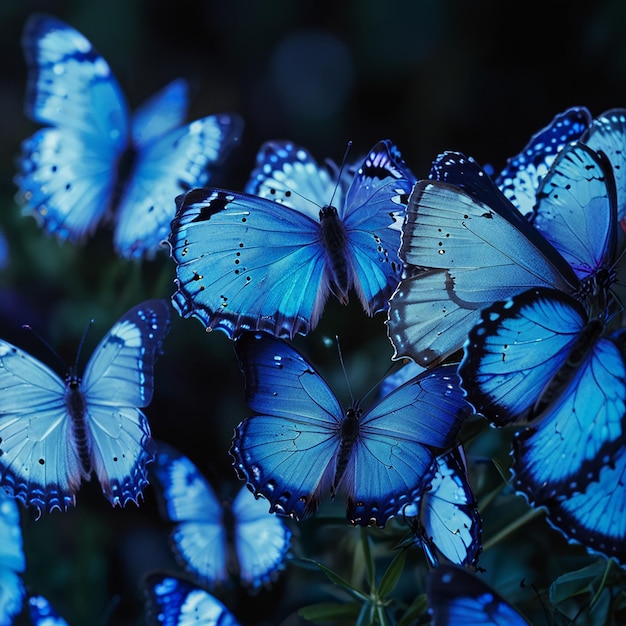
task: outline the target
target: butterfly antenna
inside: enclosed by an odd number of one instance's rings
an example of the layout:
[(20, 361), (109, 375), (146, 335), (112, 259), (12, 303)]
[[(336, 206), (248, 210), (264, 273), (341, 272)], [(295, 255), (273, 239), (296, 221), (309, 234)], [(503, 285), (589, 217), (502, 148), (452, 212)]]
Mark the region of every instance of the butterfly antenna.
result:
[(40, 343), (45, 346), (48, 351), (53, 355), (60, 364), (64, 372), (68, 370), (67, 363), (63, 360), (59, 354), (49, 342), (38, 332), (29, 324), (22, 324), (21, 329), (33, 334)]
[(82, 350), (87, 334), (87, 333), (94, 323), (94, 318), (91, 318), (84, 331), (82, 336), (78, 347), (73, 370), (75, 374), (78, 370), (78, 364)]
[(347, 374), (339, 339), (337, 334), (335, 337), (339, 359), (346, 383), (350, 397), (351, 402), (351, 406), (354, 406), (355, 402), (350, 383)]
[(333, 206), (333, 202), (338, 188), (339, 188), (342, 176), (347, 162), (347, 158), (349, 153), (352, 146), (352, 142), (350, 139), (347, 144), (341, 164), (337, 172), (337, 177), (336, 184), (329, 202), (329, 206)]

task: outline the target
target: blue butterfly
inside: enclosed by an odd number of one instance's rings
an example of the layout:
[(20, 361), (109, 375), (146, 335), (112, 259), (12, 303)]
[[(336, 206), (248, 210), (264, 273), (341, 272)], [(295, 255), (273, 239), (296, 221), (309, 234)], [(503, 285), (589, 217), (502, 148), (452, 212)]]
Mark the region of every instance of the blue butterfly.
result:
[(430, 572), (427, 581), (426, 595), (429, 603), (433, 626), (528, 626), (528, 622), (507, 602), (476, 575), (463, 568), (447, 565), (440, 565)]
[(148, 593), (148, 608), (147, 612), (149, 623), (158, 626), (186, 626), (192, 624), (199, 626), (239, 626), (238, 622), (229, 610), (220, 602), (205, 590), (182, 579), (166, 575), (154, 574), (147, 577), (146, 582)]
[[(177, 199), (178, 208), (169, 239), (171, 256), (176, 263), (177, 289), (171, 300), (182, 317), (196, 317), (209, 329), (220, 329), (232, 338), (242, 330), (262, 330), (284, 338), (307, 333), (317, 325), (329, 293), (334, 294), (343, 304), (347, 303), (349, 290), (353, 288), (369, 316), (386, 309), (388, 298), (396, 287), (402, 272), (402, 264), (396, 255), (400, 240), (399, 221), (414, 179), (392, 142), (382, 140), (368, 154), (344, 194), (341, 178), (336, 192), (342, 203), (330, 206), (333, 199), (327, 173), (322, 174), (308, 152), (289, 143), (266, 145), (263, 149), (249, 188), (260, 190), (264, 197), (216, 189), (195, 189)], [(320, 197), (302, 197), (312, 192), (321, 193)]]
[(537, 190), (557, 155), (568, 143), (578, 140), (588, 129), (591, 123), (591, 115), (585, 107), (572, 107), (554, 117), (548, 125), (533, 135), (528, 143), (520, 153), (507, 160), (506, 166), (495, 179), (495, 183), (509, 201), (526, 217), (532, 216), (535, 207)]
[(237, 115), (225, 114), (206, 117), (181, 127), (187, 108), (187, 86), (183, 80), (176, 80), (148, 101), (131, 116), (124, 96), (108, 65), (83, 35), (56, 18), (44, 15), (32, 15), (27, 22), (23, 36), (23, 46), (29, 71), (25, 113), (34, 121), (46, 125), (23, 143), (16, 182), (25, 212), (35, 216), (48, 234), (77, 243), (91, 234), (105, 217), (115, 221), (114, 244), (119, 254), (125, 257), (153, 256), (169, 232), (169, 225), (174, 213), (174, 197), (182, 191), (206, 183), (209, 178), (207, 167), (218, 165), (229, 149), (238, 141), (243, 123)]
[(170, 310), (163, 300), (151, 300), (134, 307), (118, 320), (97, 346), (81, 378), (72, 368), (64, 380), (40, 361), (7, 342), (0, 341), (0, 486), (24, 503), (45, 511), (64, 510), (75, 504), (75, 495), (81, 483), (95, 473), (110, 504), (124, 506), (128, 501), (136, 502), (147, 482), (146, 464), (152, 460), (154, 451), (147, 419), (138, 407), (146, 407), (152, 399), (154, 361), (169, 327)]
[(365, 413), (356, 402), (345, 413), (332, 391), (310, 363), (288, 344), (265, 333), (244, 333), (235, 340), (235, 348), (246, 383), (246, 397), (250, 407), (256, 414), (240, 423), (236, 429), (231, 450), (237, 472), (257, 495), (261, 495), (270, 501), (270, 511), (299, 520), (313, 513), (326, 492), (333, 497), (341, 490), (347, 495), (347, 519), (353, 524), (382, 526), (405, 505), (420, 496), (429, 485), (436, 468), (435, 457), (437, 452), (452, 445), (462, 422), (471, 410), (460, 393), (454, 368), (446, 367), (425, 373), (401, 386)]
[(67, 621), (61, 617), (44, 596), (38, 595), (31, 595), (28, 600), (30, 616), (33, 626), (68, 626)]
[(16, 616), (20, 613), (25, 593), (23, 583), (20, 575), (25, 569), (25, 558), (23, 548), (23, 542), (20, 524), (20, 513), (16, 501), (0, 491), (0, 626), (9, 626), (13, 624)]
[[(588, 279), (602, 275), (615, 259), (615, 188), (611, 168), (606, 159), (579, 142), (561, 150), (538, 190), (538, 201), (531, 224), (510, 202), (476, 162), (456, 153), (442, 155), (437, 164), (439, 180), (419, 181), (411, 194), (405, 218), (400, 256), (410, 267), (390, 302), (388, 333), (395, 350), (394, 359), (405, 354), (422, 365), (439, 363), (462, 348), (470, 329), (479, 322), (482, 309), (531, 288), (546, 287), (584, 298), (584, 292), (592, 290)], [(414, 272), (413, 267), (429, 269)]]
[[(460, 565), (475, 565), (482, 548), (481, 542), (482, 522), (475, 497), (469, 481), (465, 455), (462, 445), (437, 457), (437, 468), (429, 487), (417, 501), (404, 507), (401, 513), (412, 527), (416, 542), (421, 545), (430, 564), (434, 567), (439, 563), (439, 555), (443, 555), (447, 560)], [(398, 371), (386, 377), (381, 387), (381, 397), (385, 396), (410, 379), (423, 373), (425, 369), (410, 361)]]
[[(257, 588), (273, 579), (279, 568), (283, 567), (286, 554), (290, 546), (291, 533), (277, 517), (269, 514), (266, 500), (257, 500), (247, 488), (242, 488), (231, 504), (223, 504), (193, 463), (187, 458), (165, 444), (160, 444), (157, 458), (152, 470), (162, 487), (163, 507), (163, 516), (176, 524), (171, 537), (176, 552), (185, 567), (208, 586), (227, 582), (234, 562), (237, 576), (243, 583)], [(231, 531), (234, 538), (234, 546), (229, 546)], [(234, 548), (234, 556), (229, 552)]]

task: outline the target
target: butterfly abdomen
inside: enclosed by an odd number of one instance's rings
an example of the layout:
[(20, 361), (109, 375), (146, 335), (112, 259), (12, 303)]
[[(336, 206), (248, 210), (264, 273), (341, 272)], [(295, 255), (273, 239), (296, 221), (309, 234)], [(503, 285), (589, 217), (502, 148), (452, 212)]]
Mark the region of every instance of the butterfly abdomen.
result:
[(341, 423), (340, 430), (340, 442), (335, 471), (335, 476), (331, 490), (333, 498), (335, 494), (348, 465), (353, 447), (359, 435), (359, 419), (362, 411), (358, 408), (351, 407), (346, 413)]
[(66, 399), (66, 405), (68, 413), (71, 417), (71, 431), (74, 446), (78, 454), (78, 456), (85, 478), (88, 478), (91, 473), (90, 448), (91, 450), (90, 441), (85, 418), (86, 414), (86, 404), (84, 395), (80, 387), (80, 380), (74, 377), (72, 377), (67, 384)]
[(324, 206), (319, 215), (321, 231), (322, 244), (326, 253), (327, 261), (326, 267), (327, 273), (327, 279), (330, 289), (343, 305), (348, 303), (348, 291), (352, 285), (352, 278), (346, 261), (347, 255), (346, 251), (347, 239), (344, 224), (340, 219), (336, 208), (332, 206)]

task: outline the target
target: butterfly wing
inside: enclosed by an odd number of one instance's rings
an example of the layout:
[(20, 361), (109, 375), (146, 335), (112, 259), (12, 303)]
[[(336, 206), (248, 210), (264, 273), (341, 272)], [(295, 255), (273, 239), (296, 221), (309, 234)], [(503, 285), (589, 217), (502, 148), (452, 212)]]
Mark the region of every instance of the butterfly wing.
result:
[(480, 538), (482, 531), (482, 522), (477, 506), (476, 500), (468, 478), (463, 448), (460, 446), (437, 458), (437, 470), (431, 482), (430, 489), (424, 492), (420, 502), (419, 515), (415, 521), (417, 528), (416, 538), (423, 547), (429, 563), (434, 567), (438, 566), (440, 554), (453, 563), (465, 566), (475, 566), (482, 547)]
[[(535, 286), (546, 286), (570, 292), (578, 281), (570, 267), (501, 195), (497, 188), (488, 194), (500, 199), (487, 205), (480, 198), (489, 195), (480, 189), (467, 191), (445, 182), (426, 180), (417, 182), (410, 196), (404, 224), (400, 257), (412, 268), (431, 268), (427, 271), (408, 272), (391, 299), (387, 325), (389, 337), (395, 349), (394, 358), (407, 355), (421, 365), (437, 363), (460, 348), (469, 330), (479, 321), (481, 309), (495, 302)], [(488, 184), (486, 174), (470, 170), (467, 179), (478, 178), (478, 185)]]
[(179, 206), (169, 239), (171, 256), (176, 263), (177, 289), (171, 300), (182, 317), (197, 317), (208, 329), (219, 329), (232, 337), (242, 330), (263, 330), (282, 337), (293, 337), (296, 333), (307, 334), (317, 323), (330, 289), (324, 279), (325, 259), (324, 250), (319, 240), (319, 223), (298, 212), (264, 198), (227, 191), (197, 189), (178, 200)]
[(345, 194), (345, 185), (337, 183), (330, 175), (327, 169), (319, 166), (308, 150), (289, 141), (270, 141), (263, 144), (257, 154), (255, 167), (245, 188), (246, 193), (259, 196), (276, 202), (309, 216), (313, 220), (318, 220), (320, 209), (331, 201), (336, 206), (342, 206)]
[(339, 448), (339, 429), (343, 412), (333, 393), (315, 369), (296, 351), (287, 344), (264, 333), (243, 333), (235, 342), (235, 348), (246, 383), (246, 397), (250, 408), (257, 414), (242, 421), (237, 427), (230, 452), (240, 478), (245, 479), (256, 495), (262, 495), (270, 502), (270, 511), (300, 520), (315, 511), (324, 492), (329, 492), (334, 476), (334, 461)]
[(581, 280), (594, 276), (603, 268), (607, 268), (612, 264), (616, 246), (617, 224), (617, 199), (612, 167), (604, 155), (598, 154), (581, 142), (566, 147), (558, 154), (549, 172), (543, 180), (537, 194), (537, 204), (533, 218), (534, 225), (569, 264)]
[(227, 541), (223, 507), (213, 489), (190, 460), (170, 447), (159, 443), (159, 449), (155, 463), (151, 469), (161, 486), (162, 508), (163, 517), (176, 524), (170, 536), (176, 553), (184, 567), (209, 586), (226, 582), (229, 577), (227, 554)]
[(121, 317), (99, 343), (88, 363), (82, 381), (82, 386), (85, 402), (91, 465), (97, 476), (105, 495), (113, 505), (125, 506), (128, 501), (136, 502), (144, 486), (148, 484), (146, 464), (154, 459), (154, 447), (147, 419), (140, 409), (148, 405), (152, 398), (154, 365), (163, 340), (169, 329), (169, 308), (164, 300), (150, 300), (134, 307)]
[(551, 123), (533, 135), (528, 143), (519, 154), (507, 160), (506, 166), (495, 179), (496, 185), (500, 188), (507, 199), (526, 217), (532, 216), (536, 201), (536, 194), (542, 180), (546, 175), (557, 154), (570, 142), (578, 140), (591, 124), (591, 117), (589, 111), (584, 107), (572, 107), (554, 117)]
[(346, 229), (348, 266), (353, 277), (352, 282), (365, 311), (370, 315), (387, 309), (389, 299), (402, 277), (403, 265), (398, 255), (400, 244), (400, 229), (409, 195), (416, 179), (404, 162), (397, 147), (387, 140), (378, 143), (372, 148), (357, 171), (347, 192), (341, 215)]
[(67, 622), (60, 616), (45, 597), (40, 595), (31, 595), (28, 600), (30, 616), (33, 626), (68, 626)]
[(359, 434), (340, 485), (347, 494), (348, 503), (347, 510), (348, 518), (353, 524), (382, 526), (406, 504), (419, 498), (428, 487), (436, 468), (435, 458), (438, 451), (452, 446), (464, 419), (471, 413), (471, 408), (465, 401), (456, 376), (456, 367), (443, 366), (425, 372), (404, 384), (383, 399), (363, 416), (359, 424)]
[(192, 624), (204, 626), (240, 626), (231, 612), (220, 602), (205, 590), (179, 578), (158, 574), (151, 574), (146, 579), (146, 587), (148, 594), (147, 614), (150, 623), (156, 626), (186, 626)]
[(110, 68), (85, 37), (56, 18), (35, 14), (27, 22), (24, 30), (23, 46), (29, 71), (25, 112), (33, 120), (50, 126), (38, 131), (23, 143), (16, 182), (25, 212), (32, 214), (42, 223), (46, 231), (63, 239), (79, 241), (92, 232), (107, 210), (114, 190), (117, 160), (127, 146), (129, 139), (129, 118), (127, 105)]
[(286, 527), (278, 516), (268, 513), (268, 501), (263, 498), (256, 499), (247, 487), (243, 487), (239, 492), (232, 505), (235, 522), (235, 545), (238, 559), (240, 579), (245, 583), (257, 588), (272, 581), (279, 569), (284, 568), (284, 561), (291, 544), (291, 532)]
[(14, 619), (21, 610), (25, 591), (20, 575), (25, 569), (25, 560), (22, 535), (20, 525), (20, 514), (16, 500), (0, 491), (0, 625), (7, 626), (14, 623)]
[(142, 137), (144, 143), (137, 146), (136, 162), (119, 204), (114, 239), (116, 250), (124, 257), (154, 256), (162, 241), (167, 238), (176, 209), (174, 198), (184, 191), (207, 183), (210, 176), (209, 169), (217, 167), (240, 138), (243, 122), (239, 116), (234, 114), (221, 114), (200, 119), (182, 127), (173, 129), (158, 137)]
[(439, 565), (428, 574), (426, 593), (430, 608), (433, 626), (528, 626), (528, 622), (508, 603), (477, 576), (462, 568), (449, 565)]

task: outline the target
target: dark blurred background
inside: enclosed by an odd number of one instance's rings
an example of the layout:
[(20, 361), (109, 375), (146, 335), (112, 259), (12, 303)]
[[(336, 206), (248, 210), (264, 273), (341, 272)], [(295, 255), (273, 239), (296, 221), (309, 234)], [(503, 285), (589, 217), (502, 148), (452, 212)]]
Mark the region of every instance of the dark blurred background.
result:
[[(288, 138), (308, 148), (319, 159), (341, 160), (349, 140), (360, 155), (381, 139), (393, 139), (418, 178), (426, 176), (431, 160), (444, 149), (460, 150), (497, 170), (559, 111), (574, 105), (586, 105), (593, 115), (626, 104), (626, 4), (618, 0), (590, 3), (522, 3), (409, 0), (354, 0), (345, 2), (274, 0), (235, 0), (228, 2), (192, 0), (30, 0), (0, 4), (0, 334), (56, 367), (54, 357), (20, 326), (27, 322), (47, 339), (67, 363), (74, 363), (77, 346), (91, 317), (97, 322), (88, 335), (82, 362), (115, 319), (131, 306), (148, 297), (170, 297), (174, 267), (165, 253), (151, 262), (120, 261), (112, 252), (111, 233), (103, 229), (82, 248), (48, 239), (15, 205), (13, 178), (20, 142), (38, 128), (23, 115), (26, 69), (19, 41), (24, 22), (33, 11), (55, 14), (82, 32), (108, 61), (133, 109), (175, 77), (184, 76), (191, 84), (190, 120), (214, 113), (237, 110), (247, 122), (242, 140), (213, 182), (236, 190), (243, 187), (262, 141)], [(47, 595), (72, 625), (143, 624), (141, 579), (148, 571), (176, 567), (167, 545), (167, 527), (160, 519), (151, 489), (141, 509), (112, 510), (95, 483), (79, 491), (77, 510), (40, 519), (23, 515), (28, 567), (24, 578), (34, 591)], [(227, 453), (234, 426), (249, 413), (243, 401), (243, 385), (229, 341), (221, 334), (205, 335), (197, 321), (181, 321), (174, 312), (173, 327), (156, 370), (157, 393), (147, 412), (154, 434), (189, 455), (225, 495), (239, 489)], [(347, 402), (349, 398), (333, 338), (338, 334), (354, 396), (362, 396), (387, 373), (391, 352), (381, 316), (368, 320), (356, 301), (345, 307), (331, 301), (317, 331), (297, 341)], [(317, 598), (312, 588), (324, 578), (296, 571), (272, 590), (259, 593), (251, 602), (241, 590), (225, 590), (222, 597), (245, 624), (298, 624), (291, 611)], [(334, 534), (307, 524), (301, 526), (295, 552), (322, 559), (354, 533), (339, 526)], [(537, 563), (527, 566), (541, 579), (542, 550), (563, 550), (565, 543), (542, 524), (533, 540)], [(405, 582), (409, 595), (423, 590), (416, 580)]]

